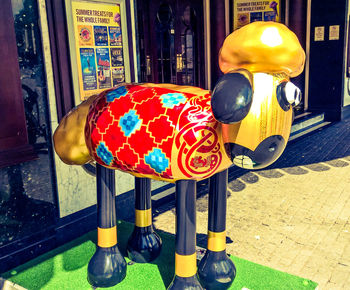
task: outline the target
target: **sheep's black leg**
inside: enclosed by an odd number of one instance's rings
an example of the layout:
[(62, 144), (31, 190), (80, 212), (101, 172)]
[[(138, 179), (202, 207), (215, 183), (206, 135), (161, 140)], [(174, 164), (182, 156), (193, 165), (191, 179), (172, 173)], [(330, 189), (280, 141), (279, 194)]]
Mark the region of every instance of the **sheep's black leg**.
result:
[(176, 240), (175, 251), (176, 249), (175, 258), (175, 276), (168, 289), (202, 289), (202, 288), (198, 281), (197, 275), (196, 252), (195, 244), (196, 246), (196, 182), (191, 180), (181, 180), (176, 182)]
[(121, 254), (118, 248), (117, 241), (116, 214), (115, 201), (115, 187), (114, 170), (108, 169), (97, 164), (97, 203), (98, 225), (98, 238), (96, 251), (94, 255), (91, 259), (88, 266), (88, 280), (90, 284), (96, 287), (110, 287), (122, 281), (126, 275), (126, 262), (124, 258)]
[(226, 214), (227, 192), (227, 185), (228, 171), (226, 170), (216, 174), (210, 178), (209, 193), (209, 208), (208, 231), (208, 239), (207, 252), (200, 262), (199, 265), (198, 273), (201, 283), (205, 289), (226, 289), (230, 287), (236, 275), (236, 270), (232, 260), (226, 255)]
[(135, 226), (133, 232), (128, 241), (127, 251), (130, 259), (136, 262), (142, 263), (149, 262), (157, 258), (160, 253), (162, 244), (159, 236), (154, 232), (152, 224), (151, 195), (151, 181), (147, 178), (139, 178), (135, 177)]

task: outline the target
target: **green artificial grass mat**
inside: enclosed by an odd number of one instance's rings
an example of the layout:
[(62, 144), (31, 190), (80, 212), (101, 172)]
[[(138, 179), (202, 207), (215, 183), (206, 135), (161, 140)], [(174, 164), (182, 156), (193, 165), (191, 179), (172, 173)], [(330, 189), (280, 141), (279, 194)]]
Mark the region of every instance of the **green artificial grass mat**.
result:
[[(88, 263), (95, 251), (96, 235), (96, 230), (85, 235), (56, 249), (38, 257), (0, 276), (28, 289), (60, 289), (92, 289), (87, 280), (87, 269)], [(163, 245), (161, 254), (156, 260), (151, 263), (145, 264), (137, 264), (132, 262), (126, 258), (128, 263), (126, 278), (119, 284), (108, 289), (166, 289), (171, 282), (174, 272), (174, 259), (175, 237), (170, 234), (158, 231), (163, 241)], [(237, 275), (230, 289), (240, 289), (247, 288), (251, 290), (264, 289), (291, 289), (295, 290), (300, 289), (314, 289), (318, 286), (315, 282), (272, 269), (237, 257), (231, 256), (237, 270)], [(118, 243), (121, 251), (126, 257), (126, 246), (127, 240), (133, 230), (133, 225), (129, 223), (118, 221)]]

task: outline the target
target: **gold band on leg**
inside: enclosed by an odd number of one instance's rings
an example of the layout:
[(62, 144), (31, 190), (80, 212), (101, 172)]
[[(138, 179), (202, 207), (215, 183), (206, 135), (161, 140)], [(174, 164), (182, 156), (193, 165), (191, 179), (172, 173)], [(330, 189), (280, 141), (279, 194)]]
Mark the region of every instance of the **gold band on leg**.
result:
[(135, 225), (139, 227), (146, 227), (152, 225), (152, 213), (151, 208), (146, 210), (141, 210), (135, 209)]
[(97, 243), (99, 247), (101, 247), (106, 248), (111, 247), (117, 244), (117, 227), (115, 226), (111, 228), (97, 228), (98, 237), (98, 241)]
[(208, 231), (208, 244), (207, 248), (208, 250), (217, 252), (222, 251), (226, 249), (226, 231), (220, 232), (214, 232)]
[(175, 274), (180, 277), (191, 277), (195, 275), (197, 271), (196, 253), (195, 253), (191, 255), (182, 255), (175, 253)]

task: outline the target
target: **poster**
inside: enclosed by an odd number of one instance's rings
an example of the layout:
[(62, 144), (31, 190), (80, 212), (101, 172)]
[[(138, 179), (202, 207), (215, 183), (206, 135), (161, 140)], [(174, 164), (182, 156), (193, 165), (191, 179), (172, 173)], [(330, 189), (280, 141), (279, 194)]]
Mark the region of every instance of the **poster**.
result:
[(315, 27), (314, 41), (324, 41), (325, 27), (323, 26), (318, 26), (320, 27)]
[(83, 89), (86, 91), (93, 90), (97, 89), (96, 72), (95, 60), (95, 56), (94, 49), (92, 48), (80, 48), (81, 71), (82, 75), (82, 81)]
[(72, 1), (72, 8), (75, 42), (78, 71), (78, 76), (80, 95), (80, 99), (84, 100), (91, 96), (120, 83), (125, 81), (125, 72), (123, 54), (122, 38), (121, 13), (119, 4), (114, 4), (90, 2)]
[(333, 26), (329, 26), (329, 40), (339, 40), (339, 38), (340, 26), (338, 25), (331, 25)]
[(110, 48), (111, 52), (112, 66), (115, 67), (123, 66), (123, 53), (122, 48)]
[(113, 86), (117, 86), (116, 85), (125, 81), (125, 76), (124, 67), (118, 67), (116, 68), (112, 68), (112, 74)]
[(108, 37), (107, 26), (94, 26), (94, 32), (95, 46), (108, 46)]
[(122, 41), (121, 28), (119, 27), (109, 27), (109, 34), (110, 46), (122, 46)]
[(93, 37), (92, 39), (93, 34), (92, 29), (93, 29), (91, 25), (78, 25), (79, 41), (79, 45), (82, 46), (93, 46)]
[(96, 55), (98, 71), (98, 87), (99, 89), (103, 89), (110, 88), (111, 86), (111, 78), (110, 61), (108, 48), (97, 48), (96, 51)]
[(256, 21), (274, 21), (279, 22), (280, 18), (280, 5), (279, 0), (275, 1), (262, 1), (240, 0), (234, 0), (234, 30), (235, 30), (249, 23)]

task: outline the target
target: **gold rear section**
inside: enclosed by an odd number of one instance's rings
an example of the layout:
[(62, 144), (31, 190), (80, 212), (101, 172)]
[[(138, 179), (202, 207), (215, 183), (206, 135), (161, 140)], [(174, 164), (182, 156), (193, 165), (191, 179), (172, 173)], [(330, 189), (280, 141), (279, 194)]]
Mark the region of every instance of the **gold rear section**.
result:
[(115, 225), (114, 227), (110, 228), (97, 228), (98, 238), (97, 246), (105, 248), (111, 247), (117, 244), (117, 229)]
[(86, 145), (85, 138), (85, 128), (86, 120), (89, 110), (90, 106), (97, 96), (94, 95), (70, 111), (61, 121), (53, 136), (55, 150), (61, 160), (67, 164), (82, 165), (93, 160)]
[(284, 74), (276, 74), (254, 73), (253, 76), (254, 90), (253, 101), (248, 115), (239, 123), (229, 125), (223, 124), (223, 135), (224, 143), (234, 143), (245, 147), (253, 151), (265, 138), (275, 135), (279, 135), (283, 137), (286, 143), (287, 143), (290, 133), (292, 121), (292, 107), (288, 111), (284, 111), (279, 104), (276, 95), (276, 86), (284, 80), (288, 80)]
[(175, 253), (175, 274), (180, 277), (190, 277), (195, 275), (197, 271), (196, 254), (197, 253), (195, 253), (191, 255), (182, 255)]
[(226, 248), (226, 231), (220, 232), (214, 232), (208, 231), (208, 243), (207, 248), (208, 250), (217, 252), (224, 251)]
[(135, 209), (135, 225), (139, 227), (146, 227), (152, 225), (152, 213), (151, 209), (143, 210), (141, 210)]
[(284, 73), (291, 77), (295, 77), (303, 71), (305, 60), (305, 54), (296, 35), (284, 25), (276, 22), (262, 22), (258, 21), (247, 25), (231, 33), (225, 40), (220, 52), (219, 59), (219, 64), (220, 68), (224, 73), (241, 68), (247, 69), (251, 72)]

